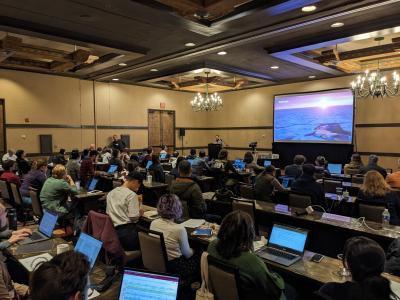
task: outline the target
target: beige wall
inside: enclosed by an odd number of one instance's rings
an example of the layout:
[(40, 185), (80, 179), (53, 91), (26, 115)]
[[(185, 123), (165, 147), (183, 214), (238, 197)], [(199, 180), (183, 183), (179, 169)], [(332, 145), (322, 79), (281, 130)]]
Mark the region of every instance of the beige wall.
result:
[[(348, 87), (352, 77), (344, 77), (268, 87), (223, 93), (224, 108), (221, 112), (192, 113), (189, 102), (193, 94), (114, 83), (95, 83), (96, 108), (94, 105), (93, 82), (70, 78), (7, 70), (0, 70), (0, 97), (6, 100), (6, 124), (25, 124), (25, 118), (29, 118), (29, 125), (36, 124), (65, 125), (64, 128), (7, 128), (7, 146), (13, 148), (23, 148), (28, 152), (39, 153), (39, 134), (52, 134), (55, 152), (60, 148), (70, 149), (75, 147), (82, 148), (95, 141), (95, 129), (80, 129), (81, 125), (93, 125), (95, 113), (98, 126), (147, 126), (147, 112), (149, 108), (158, 109), (161, 101), (166, 103), (166, 109), (176, 111), (176, 127), (189, 128), (183, 140), (183, 147), (205, 147), (218, 133), (230, 147), (247, 148), (250, 141), (258, 141), (259, 148), (272, 149), (272, 130), (267, 128), (261, 129), (253, 128), (273, 126), (273, 97), (277, 94), (314, 91)], [(356, 147), (359, 152), (393, 153), (382, 158), (382, 162), (385, 166), (395, 168), (397, 163), (397, 155), (400, 144), (400, 127), (375, 127), (356, 127)], [(400, 123), (400, 97), (380, 100), (364, 99), (357, 100), (355, 121), (357, 124)], [(97, 129), (97, 144), (101, 146), (108, 144), (112, 134), (131, 134), (131, 148), (142, 148), (147, 146), (148, 137), (146, 128), (125, 128)], [(231, 158), (243, 156), (244, 150), (231, 150)], [(182, 141), (177, 130), (176, 135), (176, 147), (181, 148)], [(72, 125), (77, 128), (65, 128)], [(241, 129), (233, 129), (236, 127), (246, 127)]]

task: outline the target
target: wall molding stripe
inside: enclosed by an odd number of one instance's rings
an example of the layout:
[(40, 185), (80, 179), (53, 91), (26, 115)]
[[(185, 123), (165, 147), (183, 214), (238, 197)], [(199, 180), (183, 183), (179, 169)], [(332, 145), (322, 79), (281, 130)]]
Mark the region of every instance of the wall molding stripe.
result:
[(360, 154), (361, 155), (367, 156), (373, 154), (374, 154), (378, 156), (391, 157), (400, 157), (400, 153), (381, 152), (362, 152), (358, 151), (356, 152)]
[(184, 127), (180, 126), (182, 127), (176, 127), (176, 130), (178, 130), (182, 128), (186, 130), (248, 130), (261, 129), (265, 129), (272, 130), (273, 128), (273, 126), (252, 126), (234, 127)]
[[(93, 129), (96, 127), (93, 125), (78, 125), (56, 124), (7, 124), (4, 126), (8, 129), (20, 128), (25, 129), (45, 128), (62, 129)], [(147, 130), (149, 126), (121, 125), (99, 125), (98, 124), (97, 129), (130, 129)]]
[(374, 123), (370, 124), (356, 124), (355, 127), (358, 128), (363, 128), (380, 127), (400, 127), (400, 123)]

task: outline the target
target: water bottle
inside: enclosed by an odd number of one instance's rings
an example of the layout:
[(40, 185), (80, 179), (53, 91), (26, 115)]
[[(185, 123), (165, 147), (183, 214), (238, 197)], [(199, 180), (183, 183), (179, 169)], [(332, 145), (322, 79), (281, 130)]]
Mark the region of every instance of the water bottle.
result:
[(388, 228), (389, 226), (390, 218), (390, 214), (388, 210), (389, 209), (385, 209), (382, 214), (382, 227), (384, 228)]
[(17, 210), (13, 208), (9, 208), (7, 214), (9, 226), (10, 231), (11, 230), (17, 230)]

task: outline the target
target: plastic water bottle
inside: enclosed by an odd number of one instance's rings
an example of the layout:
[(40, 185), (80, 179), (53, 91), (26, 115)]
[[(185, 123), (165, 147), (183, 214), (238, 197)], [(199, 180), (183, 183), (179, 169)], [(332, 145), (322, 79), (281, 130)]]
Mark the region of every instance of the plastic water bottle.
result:
[(389, 226), (390, 218), (390, 214), (388, 210), (389, 209), (385, 209), (382, 214), (382, 227), (384, 228), (388, 228)]

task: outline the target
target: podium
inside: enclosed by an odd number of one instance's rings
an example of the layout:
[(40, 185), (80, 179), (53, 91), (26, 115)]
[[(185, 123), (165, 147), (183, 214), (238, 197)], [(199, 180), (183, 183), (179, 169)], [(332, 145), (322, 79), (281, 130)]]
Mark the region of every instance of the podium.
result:
[(213, 159), (217, 159), (219, 153), (222, 148), (222, 145), (220, 144), (215, 143), (211, 143), (209, 144), (208, 145), (208, 154), (209, 160)]

